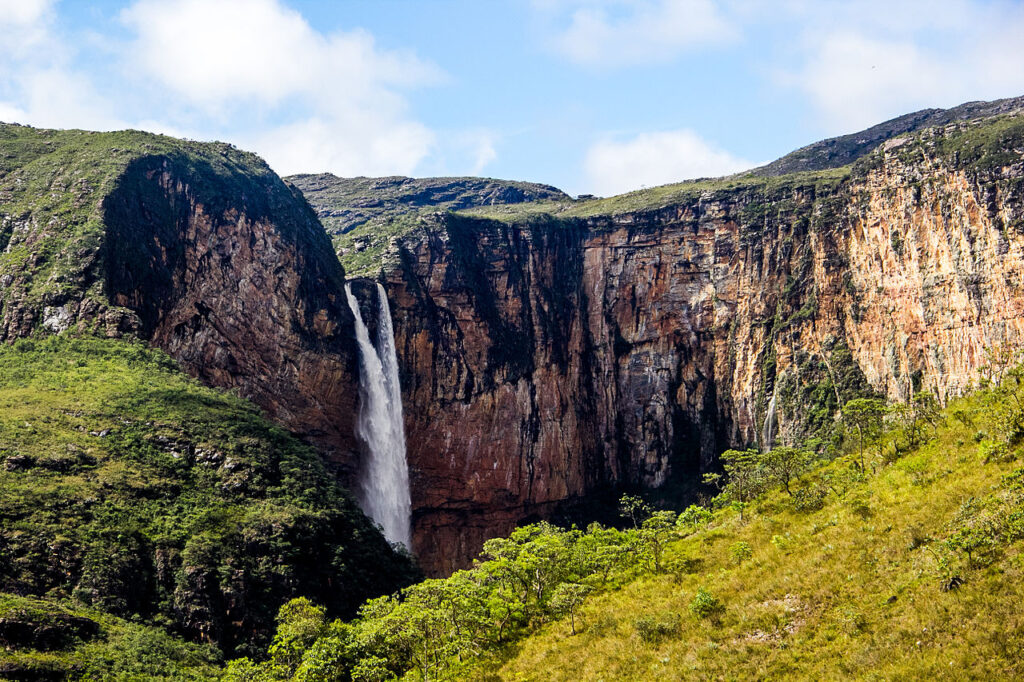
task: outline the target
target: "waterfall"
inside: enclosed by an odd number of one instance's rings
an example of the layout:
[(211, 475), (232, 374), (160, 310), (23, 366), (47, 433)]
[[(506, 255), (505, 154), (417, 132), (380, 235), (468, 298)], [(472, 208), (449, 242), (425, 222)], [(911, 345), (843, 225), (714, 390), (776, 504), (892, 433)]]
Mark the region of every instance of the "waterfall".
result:
[(378, 309), (378, 330), (376, 348), (372, 342), (349, 282), (345, 286), (348, 304), (354, 315), (360, 362), (360, 406), (356, 427), (357, 435), (365, 444), (365, 454), (359, 477), (358, 497), (364, 512), (382, 527), (385, 537), (391, 542), (411, 547), (411, 502), (398, 368), (390, 310), (385, 290), (381, 284), (377, 283)]
[(769, 403), (762, 431), (762, 449), (765, 451), (771, 450), (775, 436), (775, 432), (777, 425), (776, 407), (777, 401), (777, 385), (776, 385)]

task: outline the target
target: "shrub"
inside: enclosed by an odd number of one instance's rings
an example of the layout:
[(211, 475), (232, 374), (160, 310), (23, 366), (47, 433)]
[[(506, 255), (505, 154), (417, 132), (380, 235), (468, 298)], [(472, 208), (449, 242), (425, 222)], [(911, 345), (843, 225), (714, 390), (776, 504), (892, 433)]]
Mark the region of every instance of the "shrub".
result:
[(666, 612), (656, 616), (644, 616), (634, 621), (634, 627), (641, 640), (647, 643), (654, 643), (677, 634), (680, 629), (680, 619), (677, 613), (671, 612)]
[(753, 553), (750, 545), (746, 542), (740, 541), (731, 545), (729, 549), (729, 555), (733, 562), (738, 565), (751, 558)]
[(686, 532), (693, 532), (700, 528), (705, 527), (710, 523), (713, 517), (712, 512), (705, 507), (697, 505), (691, 505), (678, 515), (676, 525), (678, 530)]
[(872, 516), (872, 511), (866, 498), (859, 496), (855, 496), (848, 501), (848, 505), (852, 514), (865, 521)]
[(824, 507), (826, 497), (828, 492), (826, 488), (816, 485), (817, 486), (803, 488), (796, 490), (793, 495), (792, 504), (795, 511), (803, 513), (807, 513), (817, 511)]
[(701, 586), (698, 590), (689, 605), (689, 611), (697, 618), (713, 620), (717, 619), (724, 611), (724, 606), (721, 601), (706, 589)]
[(1007, 461), (1012, 458), (1008, 447), (1006, 443), (987, 439), (982, 439), (978, 445), (978, 451), (985, 464), (992, 462), (1002, 462)]

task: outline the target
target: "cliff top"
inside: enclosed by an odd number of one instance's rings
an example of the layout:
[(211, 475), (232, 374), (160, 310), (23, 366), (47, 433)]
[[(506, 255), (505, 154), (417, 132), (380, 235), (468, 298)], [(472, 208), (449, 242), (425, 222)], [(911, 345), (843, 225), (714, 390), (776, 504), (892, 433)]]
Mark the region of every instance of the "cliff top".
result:
[(954, 122), (1024, 112), (1024, 96), (987, 102), (983, 101), (969, 102), (950, 109), (925, 109), (898, 117), (858, 132), (813, 143), (788, 154), (764, 166), (752, 170), (749, 174), (761, 176), (777, 176), (797, 172), (836, 168), (850, 164), (869, 153), (887, 140), (928, 128), (947, 125)]
[(342, 235), (368, 222), (392, 219), (426, 208), (434, 210), (459, 210), (479, 206), (510, 204), (546, 200), (570, 199), (565, 193), (555, 187), (534, 183), (475, 177), (448, 177), (414, 178), (400, 176), (343, 178), (326, 173), (296, 175), (285, 178), (301, 190), (320, 217), (331, 236)]
[[(150, 177), (159, 169), (174, 169), (187, 185), (186, 192), (213, 214), (225, 210), (245, 210), (250, 217), (278, 209), (289, 201), (295, 206), (284, 207), (308, 212), (308, 207), (293, 188), (286, 186), (259, 156), (220, 142), (203, 143), (132, 130), (101, 133), (78, 130), (50, 130), (0, 123), (0, 338), (22, 335), (41, 321), (38, 312), (74, 300), (88, 300), (107, 307), (103, 251), (110, 225), (107, 213), (111, 198), (124, 184), (134, 168)], [(169, 215), (150, 216), (156, 222), (170, 220)], [(140, 244), (154, 238), (147, 234)], [(309, 225), (317, 222), (308, 214)], [(121, 244), (119, 249), (138, 244)]]
[[(454, 210), (467, 216), (511, 222), (527, 221), (538, 216), (587, 219), (657, 210), (694, 201), (714, 193), (752, 190), (768, 196), (801, 188), (819, 191), (835, 188), (855, 171), (857, 161), (864, 163), (885, 142), (909, 136), (927, 140), (938, 152), (953, 155), (959, 148), (980, 150), (986, 146), (986, 136), (995, 136), (999, 154), (1006, 154), (1006, 131), (1024, 118), (1024, 97), (987, 102), (971, 102), (949, 109), (929, 109), (902, 116), (853, 134), (820, 141), (797, 150), (763, 167), (726, 177), (689, 180), (603, 198), (574, 199), (551, 186), (476, 178), (339, 178), (329, 175), (301, 175), (288, 178), (302, 191), (327, 226), (343, 264), (349, 274), (373, 276), (388, 257), (394, 240), (418, 228), (424, 215)], [(930, 130), (942, 130), (941, 141), (925, 133)], [(910, 145), (902, 150), (903, 155), (916, 146)], [(958, 159), (962, 164), (974, 152)]]
[[(846, 179), (878, 162), (884, 154), (891, 153), (906, 157), (928, 150), (963, 167), (970, 166), (983, 169), (1019, 163), (1024, 142), (1024, 110), (1016, 110), (1011, 113), (966, 120), (956, 119), (947, 123), (888, 138), (885, 147), (877, 145), (854, 161), (838, 167), (799, 171), (783, 174), (763, 173), (758, 170), (717, 178), (692, 180), (639, 190), (611, 197), (585, 200), (543, 201), (526, 204), (482, 207), (461, 211), (466, 215), (512, 222), (517, 222), (542, 214), (563, 218), (591, 218), (657, 210), (739, 190), (753, 190), (767, 196), (799, 188), (813, 188), (818, 191), (836, 187)], [(1024, 102), (1023, 98), (1006, 102)]]

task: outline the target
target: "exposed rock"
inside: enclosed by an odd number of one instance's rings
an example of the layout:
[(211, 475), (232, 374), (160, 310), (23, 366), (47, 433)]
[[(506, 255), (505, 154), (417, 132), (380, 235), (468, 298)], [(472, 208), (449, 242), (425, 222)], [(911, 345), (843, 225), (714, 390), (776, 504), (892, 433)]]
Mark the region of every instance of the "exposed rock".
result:
[[(319, 447), (333, 461), (351, 469), (357, 460), (352, 423), (357, 397), (353, 323), (343, 295), (344, 274), (329, 241), (306, 203), (269, 171), (256, 177), (207, 177), (198, 185), (194, 169), (164, 157), (147, 157), (132, 163), (105, 204), (105, 221), (109, 225), (106, 246), (106, 291), (115, 306), (133, 311), (140, 318), (139, 333), (181, 361), (186, 369), (210, 385), (236, 389), (265, 409), (274, 418)], [(242, 183), (241, 191), (230, 183)]]
[(1024, 167), (1018, 150), (1011, 165), (991, 167), (938, 152), (962, 131), (955, 127), (877, 152), (846, 179), (805, 178), (702, 193), (683, 203), (610, 217), (492, 221), (451, 214), (402, 238), (397, 266), (386, 271), (403, 374), (417, 551), (428, 569), (441, 574), (466, 564), (485, 538), (506, 533), (519, 521), (549, 513), (557, 504), (606, 486), (658, 486), (672, 475), (697, 476), (723, 448), (759, 443), (768, 402), (778, 386), (780, 441), (791, 442), (828, 426), (842, 402), (874, 390), (897, 400), (924, 389), (944, 399), (967, 390), (986, 361), (986, 349), (1024, 341)]

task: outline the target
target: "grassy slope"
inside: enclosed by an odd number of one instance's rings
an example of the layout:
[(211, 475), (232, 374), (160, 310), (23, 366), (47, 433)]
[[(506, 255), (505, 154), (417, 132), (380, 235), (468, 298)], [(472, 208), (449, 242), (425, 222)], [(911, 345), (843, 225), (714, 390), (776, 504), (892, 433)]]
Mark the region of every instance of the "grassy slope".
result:
[(53, 337), (42, 341), (22, 341), (0, 349), (0, 591), (68, 599), (118, 615), (135, 617), (240, 651), (256, 651), (264, 646), (278, 606), (289, 597), (316, 592), (339, 614), (409, 578), (409, 566), (397, 560), (385, 542), (336, 483), (314, 451), (263, 418), (251, 403), (205, 387), (183, 375), (168, 357), (140, 344), (118, 341)]
[(187, 643), (159, 628), (126, 621), (98, 610), (56, 600), (0, 594), (0, 642), (5, 646), (0, 656), (0, 679), (23, 680), (60, 680), (68, 677), (101, 680), (211, 680), (220, 676), (221, 655), (213, 646)]
[(705, 179), (665, 185), (606, 198), (572, 202), (558, 201), (483, 207), (462, 211), (467, 215), (514, 222), (540, 214), (547, 214), (562, 218), (588, 218), (623, 215), (627, 213), (656, 211), (663, 208), (689, 203), (706, 196), (714, 199), (718, 194), (747, 190), (760, 191), (767, 195), (805, 187), (812, 187), (824, 190), (835, 187), (850, 174), (850, 167), (798, 173), (776, 177), (762, 177), (746, 174), (714, 179)]
[[(1024, 510), (1024, 491), (1003, 478), (1020, 467), (1019, 459), (985, 462), (976, 442), (977, 434), (998, 433), (1003, 404), (989, 392), (955, 402), (946, 412), (947, 419), (932, 441), (889, 465), (874, 461), (877, 472), (861, 483), (849, 476), (851, 461), (837, 460), (803, 484), (811, 487), (827, 477), (846, 480), (819, 511), (799, 513), (784, 492), (769, 494), (744, 521), (733, 510), (718, 512), (712, 527), (673, 544), (670, 557), (691, 560), (691, 571), (643, 578), (620, 590), (595, 597), (582, 609), (583, 632), (571, 637), (567, 622), (554, 623), (524, 642), (498, 675), (507, 680), (650, 679), (875, 679), (966, 678), (1019, 679), (1024, 672), (1024, 544), (1019, 533), (995, 543), (985, 555), (969, 560), (943, 543), (962, 527), (985, 524), (971, 506), (1002, 498), (1009, 513)], [(701, 587), (720, 599), (726, 609), (717, 621), (695, 617), (688, 607)], [(753, 556), (738, 564), (731, 550), (739, 542), (749, 543)], [(944, 592), (940, 586), (954, 574), (967, 581), (959, 589)]]

